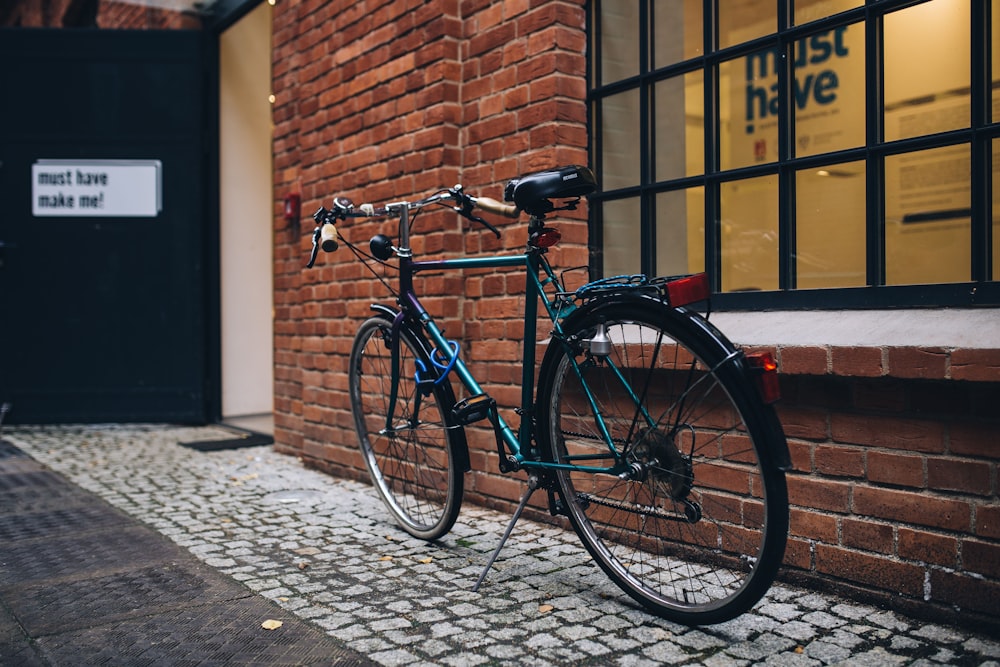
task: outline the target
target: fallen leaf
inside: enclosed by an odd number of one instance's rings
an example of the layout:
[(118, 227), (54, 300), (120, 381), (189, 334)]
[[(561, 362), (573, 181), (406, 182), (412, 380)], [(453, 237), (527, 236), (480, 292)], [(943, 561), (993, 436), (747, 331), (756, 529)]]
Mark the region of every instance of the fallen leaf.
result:
[(434, 561), (432, 557), (426, 557), (428, 558), (421, 559), (419, 562), (422, 564), (428, 564)]
[(297, 565), (298, 569), (303, 570), (307, 569), (309, 567), (309, 563), (307, 562), (299, 562)]
[(295, 554), (304, 555), (316, 555), (321, 553), (319, 549), (315, 547), (305, 547), (293, 550)]
[(543, 614), (551, 612), (554, 608), (553, 605), (547, 604), (541, 604), (538, 609), (539, 613)]
[(290, 599), (286, 597), (279, 597), (278, 600), (282, 602), (286, 602)]
[(274, 630), (283, 626), (283, 622), (278, 620), (268, 619), (261, 624), (261, 628), (268, 630)]
[(393, 557), (389, 555), (385, 555), (387, 556), (383, 556), (378, 560), (383, 561), (389, 561), (393, 560)]
[(800, 654), (804, 653), (804, 647), (802, 646), (795, 646), (797, 647), (793, 650), (796, 654)]

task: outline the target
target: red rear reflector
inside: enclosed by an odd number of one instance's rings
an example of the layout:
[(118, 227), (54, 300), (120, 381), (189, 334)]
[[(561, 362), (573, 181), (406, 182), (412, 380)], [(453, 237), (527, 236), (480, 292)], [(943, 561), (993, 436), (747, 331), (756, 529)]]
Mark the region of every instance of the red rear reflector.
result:
[(677, 307), (708, 299), (711, 293), (707, 274), (701, 273), (671, 281), (666, 284), (666, 289), (669, 305)]
[(551, 228), (543, 228), (535, 237), (533, 241), (535, 246), (541, 248), (547, 248), (556, 245), (561, 239), (561, 234), (557, 229)]
[(780, 391), (778, 379), (778, 365), (773, 356), (768, 352), (762, 352), (745, 355), (751, 369), (763, 400), (767, 404), (773, 403), (780, 399)]

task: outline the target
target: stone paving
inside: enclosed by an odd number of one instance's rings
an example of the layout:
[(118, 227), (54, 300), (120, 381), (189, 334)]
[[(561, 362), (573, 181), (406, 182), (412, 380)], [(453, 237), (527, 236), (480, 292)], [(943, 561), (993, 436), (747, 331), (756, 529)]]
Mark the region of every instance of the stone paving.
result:
[(753, 611), (723, 625), (692, 629), (656, 618), (639, 609), (602, 574), (571, 532), (522, 519), (478, 594), (470, 591), (510, 517), (466, 504), (453, 531), (437, 544), (415, 540), (395, 527), (370, 487), (305, 468), (296, 458), (275, 453), (267, 446), (204, 453), (178, 444), (233, 436), (217, 428), (150, 425), (6, 427), (1, 436), (42, 463), (183, 546), (201, 560), (382, 665), (486, 665), (490, 664), (739, 666), (746, 665), (1000, 665), (1000, 638), (910, 618), (804, 589), (777, 584)]

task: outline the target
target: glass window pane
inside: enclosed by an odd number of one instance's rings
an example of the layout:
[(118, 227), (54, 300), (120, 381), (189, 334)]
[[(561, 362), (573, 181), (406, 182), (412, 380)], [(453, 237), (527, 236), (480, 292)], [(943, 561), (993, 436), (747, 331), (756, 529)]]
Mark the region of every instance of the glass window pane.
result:
[(632, 274), (641, 272), (640, 198), (630, 198), (602, 203), (603, 234), (603, 276), (608, 277), (624, 274)]
[(796, 264), (797, 288), (804, 289), (866, 286), (866, 280), (866, 170), (864, 160), (804, 170), (796, 173)]
[(638, 75), (639, 71), (639, 2), (601, 2), (600, 7), (600, 61), (601, 85)]
[(864, 0), (794, 0), (794, 25), (800, 25), (864, 5)]
[(773, 0), (718, 0), (718, 42), (721, 49), (777, 32), (777, 3)]
[(704, 113), (703, 72), (699, 70), (685, 75), (668, 79), (655, 84), (654, 93), (655, 108), (653, 112), (655, 136), (655, 179), (659, 181), (704, 173)]
[(719, 68), (720, 88), (720, 160), (722, 169), (732, 169), (776, 160), (778, 151), (777, 132), (779, 105), (777, 79), (777, 68), (779, 60), (775, 50), (765, 50), (740, 58), (721, 63)]
[(660, 193), (656, 197), (656, 263), (655, 274), (660, 275), (677, 275), (701, 272), (705, 270), (704, 252), (705, 245), (704, 224), (704, 187), (697, 187), (684, 190)]
[(602, 99), (601, 130), (601, 185), (604, 190), (609, 190), (638, 185), (640, 180), (640, 170), (639, 89), (634, 89)]
[(889, 141), (963, 128), (970, 127), (970, 0), (932, 0), (905, 9), (887, 14), (884, 23), (885, 74), (884, 79), (884, 108), (885, 139)]
[(703, 51), (703, 29), (702, 0), (674, 0), (670, 2), (650, 2), (653, 25), (653, 68), (660, 68), (701, 55)]
[(889, 156), (885, 159), (885, 243), (886, 285), (964, 282), (971, 279), (971, 205), (970, 184), (971, 169), (970, 146), (959, 145)]
[(777, 290), (778, 283), (778, 178), (772, 175), (724, 183), (721, 186), (721, 260), (723, 292), (764, 290)]
[[(792, 92), (795, 127), (795, 152), (797, 156), (805, 156), (862, 146), (865, 141), (866, 118), (865, 113), (865, 61), (864, 24), (858, 23), (824, 31), (799, 40), (795, 45), (794, 79)], [(777, 129), (771, 129), (768, 143), (777, 143)]]

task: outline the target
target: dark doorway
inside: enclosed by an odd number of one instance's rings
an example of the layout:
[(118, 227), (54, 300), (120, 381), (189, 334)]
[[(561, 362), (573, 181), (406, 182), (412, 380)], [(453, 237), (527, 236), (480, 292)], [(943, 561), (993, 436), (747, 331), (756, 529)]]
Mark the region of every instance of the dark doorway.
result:
[[(0, 29), (0, 85), (5, 101), (0, 107), (0, 307), (0, 400), (12, 404), (7, 421), (21, 423), (129, 421), (201, 422), (208, 420), (213, 393), (209, 341), (210, 276), (218, 269), (211, 263), (208, 205), (208, 115), (207, 48), (204, 33), (193, 31), (128, 31)], [(102, 206), (120, 191), (102, 191), (92, 181), (111, 187), (99, 166), (107, 163), (156, 165), (159, 171), (159, 201), (138, 193), (140, 211)], [(62, 214), (56, 191), (63, 180), (72, 181), (77, 201)], [(54, 160), (59, 164), (42, 178), (37, 165)], [(91, 190), (78, 189), (90, 181)]]

